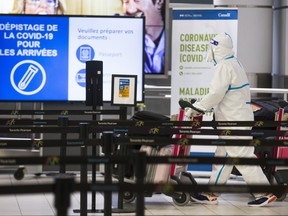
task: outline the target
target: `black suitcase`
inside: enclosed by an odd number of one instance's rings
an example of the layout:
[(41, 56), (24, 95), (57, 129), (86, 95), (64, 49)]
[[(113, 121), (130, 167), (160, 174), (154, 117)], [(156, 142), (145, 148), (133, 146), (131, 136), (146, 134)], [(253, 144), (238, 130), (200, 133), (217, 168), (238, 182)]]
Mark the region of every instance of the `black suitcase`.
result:
[(144, 120), (150, 121), (148, 120), (157, 121), (170, 121), (170, 118), (164, 115), (149, 111), (141, 111), (137, 112), (132, 116), (131, 120), (134, 120), (139, 121), (141, 120), (146, 121)]
[[(274, 100), (264, 101), (258, 100), (260, 101), (254, 100), (253, 101), (252, 99), (251, 104), (253, 107), (257, 107), (255, 111), (254, 110), (254, 115), (255, 121), (268, 120), (274, 121), (275, 117), (275, 113), (279, 110), (280, 106), (279, 103), (283, 100)], [(286, 107), (284, 108), (285, 112), (288, 112), (288, 107)]]

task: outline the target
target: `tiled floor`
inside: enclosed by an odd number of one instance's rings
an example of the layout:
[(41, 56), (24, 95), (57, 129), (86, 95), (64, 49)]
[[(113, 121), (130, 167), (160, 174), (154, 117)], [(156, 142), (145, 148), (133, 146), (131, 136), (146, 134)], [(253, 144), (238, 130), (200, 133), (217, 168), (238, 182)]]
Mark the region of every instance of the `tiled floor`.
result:
[[(283, 201), (278, 201), (264, 207), (259, 207), (255, 208), (247, 206), (247, 202), (253, 197), (249, 194), (232, 194), (223, 194), (219, 199), (219, 205), (203, 205), (190, 202), (187, 206), (178, 206), (173, 203), (172, 198), (161, 194), (156, 194), (151, 197), (145, 198), (145, 215), (163, 215), (167, 216), (186, 215), (288, 215), (288, 197)], [(49, 193), (42, 194), (20, 195), (0, 195), (0, 215), (3, 216), (49, 216), (57, 215), (54, 206), (54, 195)], [(36, 177), (33, 175), (25, 175), (24, 179), (18, 181), (13, 178), (13, 175), (6, 175), (2, 174), (0, 177), (0, 185), (31, 184), (47, 183), (53, 181), (53, 178), (43, 175), (40, 177)], [(80, 209), (80, 197), (79, 193), (74, 193), (71, 198), (71, 205), (68, 212), (68, 215), (81, 215), (73, 212)], [(103, 196), (97, 193), (96, 200), (96, 209), (99, 210), (103, 209)], [(231, 178), (228, 183), (244, 183), (241, 177)], [(91, 195), (88, 193), (88, 210), (91, 209)], [(128, 205), (124, 205), (124, 212), (134, 206), (134, 203)], [(135, 215), (135, 213), (113, 213), (113, 215)], [(197, 178), (197, 182), (207, 182), (207, 178)], [(103, 213), (90, 213), (87, 215), (103, 215)], [(114, 207), (117, 207), (117, 202), (113, 198)], [(117, 194), (112, 196), (117, 199)]]

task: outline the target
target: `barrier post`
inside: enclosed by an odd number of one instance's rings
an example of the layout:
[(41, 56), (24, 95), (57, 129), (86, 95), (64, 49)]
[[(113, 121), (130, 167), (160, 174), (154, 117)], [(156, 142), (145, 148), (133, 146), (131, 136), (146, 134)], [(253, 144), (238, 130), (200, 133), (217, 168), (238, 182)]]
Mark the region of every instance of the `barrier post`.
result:
[[(85, 140), (89, 137), (89, 128), (87, 123), (80, 123), (80, 132), (79, 137), (84, 140), (84, 144), (85, 145), (81, 146), (81, 156), (84, 158), (88, 157), (87, 156), (87, 148)], [(83, 216), (87, 216), (87, 191), (82, 189), (80, 193), (80, 215)], [(80, 180), (82, 184), (87, 184), (87, 164), (83, 164), (85, 163), (81, 164)]]
[[(118, 174), (119, 184), (123, 184), (124, 183), (124, 179), (125, 175), (124, 176), (125, 171), (125, 167), (128, 165), (122, 164), (118, 164)], [(118, 192), (118, 209), (120, 210), (124, 209), (124, 204), (123, 206), (124, 200), (124, 196), (123, 192)], [(120, 120), (127, 120), (127, 107), (123, 106), (120, 106)], [(127, 146), (125, 145), (121, 145), (119, 151), (120, 155), (122, 156), (127, 154)], [(120, 136), (122, 136), (121, 134)]]
[(54, 205), (57, 210), (57, 215), (60, 216), (66, 216), (68, 215), (67, 212), (70, 205), (70, 202), (71, 194), (74, 190), (74, 178), (70, 176), (61, 176), (57, 177), (56, 175), (55, 180), (55, 194)]
[[(66, 144), (67, 134), (65, 133), (61, 133), (61, 139), (62, 143), (60, 147), (60, 156), (62, 157), (66, 157)], [(62, 127), (65, 126), (65, 127), (68, 126), (68, 116), (62, 116), (58, 117), (58, 126)], [(62, 163), (64, 164), (60, 164), (60, 173), (66, 173), (66, 164)]]
[[(110, 131), (105, 131), (107, 132), (103, 132), (102, 139), (102, 150), (106, 157), (108, 157), (112, 155), (113, 143), (113, 137), (114, 133)], [(111, 216), (112, 212), (112, 191), (105, 191), (104, 194), (104, 216)], [(104, 183), (107, 184), (111, 184), (112, 182), (112, 166), (110, 163), (106, 163), (105, 165), (104, 172)]]
[[(136, 152), (135, 154), (134, 152), (135, 162), (135, 168), (136, 184), (140, 185), (144, 185), (144, 179), (146, 175), (146, 163), (147, 165), (146, 158), (146, 153), (144, 152)], [(139, 216), (144, 216), (145, 214), (145, 210), (144, 206), (145, 200), (144, 195), (144, 191), (141, 191), (137, 193), (136, 206), (136, 215)]]

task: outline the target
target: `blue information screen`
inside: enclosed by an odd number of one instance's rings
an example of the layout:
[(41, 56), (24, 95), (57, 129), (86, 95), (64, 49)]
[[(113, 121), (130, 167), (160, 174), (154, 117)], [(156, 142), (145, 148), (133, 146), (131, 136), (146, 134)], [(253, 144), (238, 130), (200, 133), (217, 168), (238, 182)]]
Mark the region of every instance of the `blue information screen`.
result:
[(112, 74), (137, 75), (138, 88), (137, 91), (137, 101), (143, 101), (143, 58), (144, 36), (144, 18), (117, 17), (102, 17), (44, 16), (22, 15), (0, 15), (0, 101), (85, 101), (86, 97), (86, 61), (95, 60), (103, 61), (103, 86), (104, 90), (103, 97), (103, 101), (111, 101), (111, 92)]

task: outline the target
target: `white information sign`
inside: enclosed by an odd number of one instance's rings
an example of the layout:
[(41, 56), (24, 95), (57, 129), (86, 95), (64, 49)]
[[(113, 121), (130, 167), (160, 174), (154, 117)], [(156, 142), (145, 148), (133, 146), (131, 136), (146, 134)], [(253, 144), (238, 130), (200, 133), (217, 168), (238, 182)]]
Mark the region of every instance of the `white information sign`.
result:
[[(177, 9), (173, 10), (172, 31), (172, 61), (171, 84), (171, 115), (178, 113), (179, 109), (178, 100), (183, 99), (189, 101), (193, 98), (194, 99), (201, 100), (209, 91), (209, 84), (212, 77), (213, 69), (213, 63), (206, 63), (206, 55), (209, 44), (212, 38), (219, 33), (224, 32), (228, 33), (231, 37), (233, 41), (233, 49), (236, 56), (237, 46), (238, 11), (235, 9)], [(216, 147), (200, 146), (191, 146), (191, 152), (198, 153), (206, 156), (214, 153)], [(206, 113), (203, 120), (211, 120), (213, 113)]]

